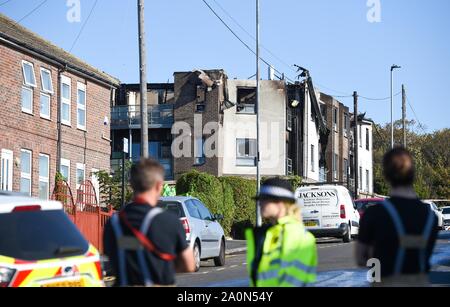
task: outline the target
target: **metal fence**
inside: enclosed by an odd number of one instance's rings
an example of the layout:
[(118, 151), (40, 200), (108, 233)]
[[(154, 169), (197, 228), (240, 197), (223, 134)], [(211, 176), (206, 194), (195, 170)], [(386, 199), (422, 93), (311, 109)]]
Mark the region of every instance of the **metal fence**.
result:
[[(113, 129), (128, 128), (132, 127), (136, 128), (140, 127), (141, 115), (140, 110), (140, 106), (113, 106), (111, 112), (111, 126)], [(148, 105), (148, 121), (149, 127), (158, 128), (169, 128), (173, 125), (174, 121), (174, 106), (171, 104), (166, 104), (162, 105)]]

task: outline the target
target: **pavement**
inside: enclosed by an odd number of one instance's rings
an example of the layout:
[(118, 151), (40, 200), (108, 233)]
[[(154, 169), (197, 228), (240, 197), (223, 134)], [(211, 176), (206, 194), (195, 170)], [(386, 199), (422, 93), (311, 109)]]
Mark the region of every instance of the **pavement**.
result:
[[(366, 287), (370, 286), (366, 279), (367, 269), (358, 268), (354, 260), (354, 253), (355, 243), (344, 244), (341, 240), (333, 239), (318, 239), (317, 242), (319, 264), (317, 282), (311, 286), (320, 287)], [(203, 262), (200, 271), (196, 273), (182, 274), (177, 274), (177, 284), (181, 287), (248, 287), (247, 268), (245, 249), (245, 241), (227, 241), (227, 250), (226, 265), (223, 267), (215, 267), (212, 260)], [(431, 260), (432, 270), (430, 277), (433, 286), (450, 286), (450, 232), (446, 233), (441, 233)]]

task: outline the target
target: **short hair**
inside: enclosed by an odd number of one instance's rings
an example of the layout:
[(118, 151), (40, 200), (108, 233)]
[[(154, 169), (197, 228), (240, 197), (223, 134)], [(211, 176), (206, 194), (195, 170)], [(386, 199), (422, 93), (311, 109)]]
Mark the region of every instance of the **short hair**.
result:
[(392, 187), (409, 186), (413, 184), (415, 179), (415, 167), (413, 158), (410, 152), (404, 148), (398, 147), (393, 149), (386, 153), (383, 159), (383, 172), (385, 179), (389, 182)]
[(142, 159), (131, 167), (130, 174), (130, 183), (134, 193), (142, 193), (152, 189), (158, 181), (163, 181), (165, 171), (162, 165), (157, 161), (153, 159)]

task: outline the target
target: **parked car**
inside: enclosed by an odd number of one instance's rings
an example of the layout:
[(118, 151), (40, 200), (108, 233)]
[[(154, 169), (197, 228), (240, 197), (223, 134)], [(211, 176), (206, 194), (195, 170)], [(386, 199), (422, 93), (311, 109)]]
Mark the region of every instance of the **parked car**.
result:
[(438, 227), (441, 231), (442, 230), (445, 228), (444, 225), (444, 216), (442, 212), (442, 209), (437, 206), (434, 202), (428, 200), (424, 200), (423, 202), (429, 205), (431, 210), (435, 213), (437, 218), (438, 218)]
[(296, 197), (302, 209), (303, 222), (308, 230), (317, 237), (331, 237), (342, 238), (345, 243), (351, 242), (352, 238), (357, 236), (359, 232), (359, 223), (360, 217), (348, 190), (344, 186), (325, 185), (321, 186), (313, 186), (301, 187), (296, 190)]
[(224, 231), (219, 222), (224, 217), (217, 214), (211, 214), (205, 205), (198, 199), (191, 197), (162, 197), (159, 203), (159, 207), (171, 211), (179, 217), (186, 233), (186, 242), (193, 248), (197, 272), (200, 268), (201, 260), (213, 259), (216, 266), (225, 266), (225, 253), (226, 243)]
[(444, 226), (445, 230), (450, 230), (450, 207), (446, 206), (448, 207), (443, 207), (442, 209), (441, 207), (444, 220)]
[(354, 201), (356, 205), (356, 207), (360, 215), (360, 218), (362, 218), (366, 210), (370, 207), (376, 205), (378, 205), (384, 201), (384, 199), (382, 198), (368, 198), (366, 199), (359, 199)]
[(0, 287), (89, 287), (104, 286), (102, 279), (102, 271), (99, 252), (83, 236), (62, 209), (62, 204), (54, 201), (45, 201), (4, 192), (0, 192)]

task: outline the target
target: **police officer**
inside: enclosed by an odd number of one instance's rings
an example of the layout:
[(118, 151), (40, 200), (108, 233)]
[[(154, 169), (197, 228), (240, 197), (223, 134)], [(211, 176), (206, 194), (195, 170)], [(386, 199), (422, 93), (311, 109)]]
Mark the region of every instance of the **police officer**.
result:
[(262, 217), (270, 223), (260, 228), (246, 229), (247, 249), (247, 262), (251, 286), (258, 287), (298, 287), (303, 286), (316, 280), (317, 250), (314, 236), (305, 230), (300, 214), (300, 209), (297, 205), (295, 196), (289, 181), (274, 178), (266, 181), (262, 186), (259, 194), (256, 198), (260, 203)]
[(193, 252), (188, 246), (186, 242), (185, 232), (177, 216), (171, 213), (158, 208), (157, 204), (163, 189), (164, 169), (157, 161), (150, 159), (143, 159), (138, 163), (132, 166), (130, 173), (130, 183), (134, 192), (134, 201), (112, 217), (105, 226), (104, 237), (104, 251), (110, 260), (113, 273), (116, 278), (115, 286), (168, 286), (175, 285), (175, 272), (194, 272), (195, 266)]
[(361, 221), (356, 252), (357, 263), (361, 266), (366, 266), (369, 259), (373, 258), (379, 260), (381, 274), (378, 279), (374, 276), (374, 286), (428, 286), (429, 261), (437, 236), (437, 218), (429, 207), (420, 201), (413, 188), (415, 173), (413, 158), (409, 152), (402, 148), (395, 148), (385, 155), (383, 161), (383, 169), (384, 175), (391, 187), (390, 198), (380, 204), (368, 208)]

